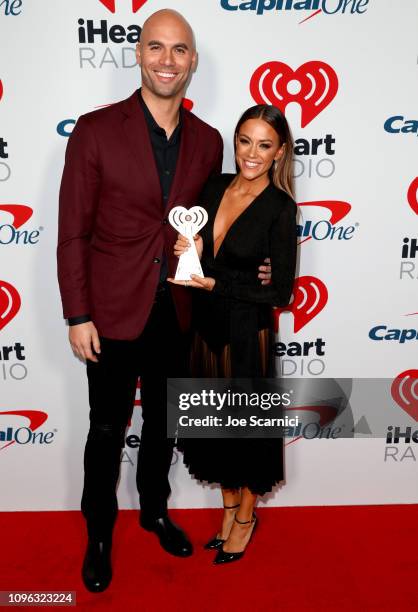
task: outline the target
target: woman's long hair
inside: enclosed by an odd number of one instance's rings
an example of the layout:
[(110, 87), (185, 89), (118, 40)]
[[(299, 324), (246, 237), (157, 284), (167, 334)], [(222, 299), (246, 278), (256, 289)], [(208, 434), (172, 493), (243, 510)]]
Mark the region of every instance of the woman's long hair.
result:
[(285, 145), (285, 149), (282, 157), (273, 164), (269, 173), (271, 179), (275, 186), (285, 191), (294, 199), (293, 160), (293, 154), (294, 144), (292, 135), (286, 118), (278, 108), (272, 105), (260, 104), (247, 109), (240, 118), (235, 129), (234, 138), (234, 152), (236, 152), (236, 142), (239, 131), (244, 122), (251, 119), (262, 119), (272, 127), (278, 135), (280, 146)]

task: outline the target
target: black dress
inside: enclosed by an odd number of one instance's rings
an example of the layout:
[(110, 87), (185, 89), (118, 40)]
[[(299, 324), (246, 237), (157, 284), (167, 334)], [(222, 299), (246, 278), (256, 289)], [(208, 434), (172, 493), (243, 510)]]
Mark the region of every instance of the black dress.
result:
[[(205, 276), (216, 278), (216, 283), (212, 291), (194, 289), (193, 322), (195, 334), (192, 351), (192, 375), (196, 377), (229, 377), (256, 378), (274, 375), (272, 306), (287, 306), (292, 293), (296, 259), (296, 205), (290, 196), (270, 183), (237, 218), (230, 227), (214, 258), (213, 230), (216, 214), (225, 191), (236, 175), (224, 174), (210, 179), (204, 189), (199, 202), (208, 211), (208, 222), (201, 232), (203, 247), (201, 262)], [(225, 488), (235, 489), (246, 486), (254, 493), (262, 495), (283, 479), (283, 439), (241, 439), (184, 439), (179, 441), (179, 448), (183, 451), (185, 464), (193, 475), (200, 480), (219, 483)], [(267, 256), (271, 258), (272, 283), (263, 286), (258, 278), (258, 268)]]

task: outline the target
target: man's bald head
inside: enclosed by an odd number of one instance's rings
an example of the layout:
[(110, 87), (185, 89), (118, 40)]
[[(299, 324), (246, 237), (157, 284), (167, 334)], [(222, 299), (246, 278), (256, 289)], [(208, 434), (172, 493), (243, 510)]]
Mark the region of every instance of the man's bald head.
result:
[(194, 35), (191, 27), (185, 18), (175, 10), (165, 9), (156, 12), (145, 21), (136, 51), (137, 61), (141, 68), (142, 84), (142, 91), (145, 97), (152, 95), (161, 98), (174, 98), (179, 102), (186, 90), (192, 74), (196, 68), (197, 58)]
[(196, 43), (194, 33), (189, 23), (179, 12), (172, 9), (163, 9), (158, 11), (157, 11), (147, 18), (143, 25), (141, 33), (140, 42), (141, 44), (148, 37), (153, 28), (170, 28), (175, 27), (184, 29), (184, 34), (189, 41), (192, 49), (196, 50)]

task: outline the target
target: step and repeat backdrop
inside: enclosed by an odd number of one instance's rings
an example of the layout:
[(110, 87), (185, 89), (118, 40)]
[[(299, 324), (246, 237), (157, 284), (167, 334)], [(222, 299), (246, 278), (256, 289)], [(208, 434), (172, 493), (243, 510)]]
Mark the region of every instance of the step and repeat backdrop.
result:
[[(273, 103), (285, 112), (294, 133), (299, 239), (298, 272), (291, 306), (276, 313), (277, 359), (282, 377), (330, 378), (346, 393), (348, 409), (353, 410), (353, 438), (318, 426), (291, 432), (286, 442), (286, 482), (262, 502), (273, 505), (418, 503), (418, 120), (417, 97), (418, 57), (418, 2), (414, 0), (251, 0), (1, 0), (0, 7), (0, 438), (1, 510), (77, 509), (81, 493), (83, 450), (88, 428), (87, 386), (84, 365), (74, 358), (70, 349), (57, 286), (55, 254), (57, 230), (58, 194), (67, 140), (79, 115), (128, 97), (141, 83), (134, 50), (144, 20), (154, 11), (169, 7), (182, 12), (195, 29), (200, 63), (187, 92), (187, 105), (200, 117), (220, 130), (225, 142), (224, 171), (233, 171), (232, 129), (243, 110), (256, 103)], [(171, 507), (219, 506), (219, 492), (191, 479), (177, 454), (173, 455)], [(119, 500), (122, 508), (137, 507), (135, 468), (141, 425), (139, 388), (122, 458)], [(376, 392), (365, 399), (356, 389), (361, 379), (374, 379)], [(379, 436), (373, 430), (374, 418), (379, 418)]]

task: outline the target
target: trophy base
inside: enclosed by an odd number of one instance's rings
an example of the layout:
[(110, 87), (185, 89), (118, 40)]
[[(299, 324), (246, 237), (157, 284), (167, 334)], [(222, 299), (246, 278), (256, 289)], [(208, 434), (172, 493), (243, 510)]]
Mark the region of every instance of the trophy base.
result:
[(184, 281), (188, 281), (192, 280), (191, 275), (193, 274), (204, 278), (203, 270), (202, 270), (201, 266), (192, 269), (188, 266), (183, 266), (179, 265), (176, 272), (175, 276), (175, 280)]

